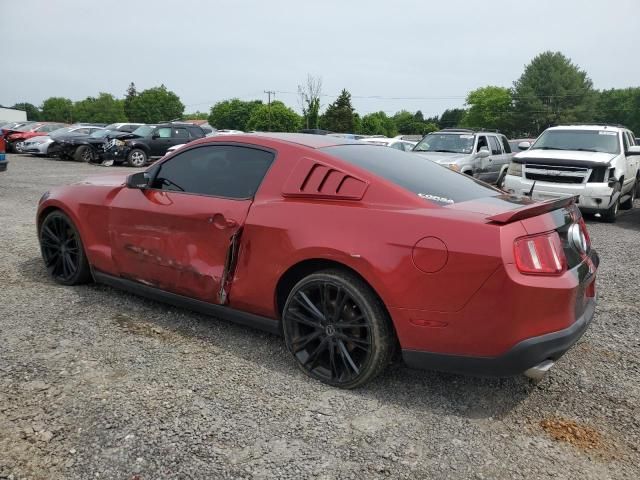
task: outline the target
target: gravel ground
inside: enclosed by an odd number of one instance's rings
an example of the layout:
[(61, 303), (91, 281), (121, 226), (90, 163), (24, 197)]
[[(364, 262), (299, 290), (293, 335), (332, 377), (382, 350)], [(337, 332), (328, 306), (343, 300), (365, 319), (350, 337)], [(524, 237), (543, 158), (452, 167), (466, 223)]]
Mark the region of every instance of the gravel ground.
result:
[(103, 167), (13, 155), (7, 172), (0, 174), (0, 411), (0, 478), (34, 479), (357, 478), (527, 478), (640, 478), (640, 309), (637, 299), (640, 293), (640, 202), (613, 226), (589, 220), (590, 233), (602, 259), (599, 275), (600, 303), (594, 323), (578, 345), (561, 360), (541, 384), (534, 386), (524, 379), (481, 379), (416, 371), (397, 364), (363, 390), (340, 391), (311, 380), (298, 371), (278, 337), (156, 303), (97, 284), (69, 289), (49, 281), (39, 255), (34, 226), (37, 199), (50, 186), (74, 181)]

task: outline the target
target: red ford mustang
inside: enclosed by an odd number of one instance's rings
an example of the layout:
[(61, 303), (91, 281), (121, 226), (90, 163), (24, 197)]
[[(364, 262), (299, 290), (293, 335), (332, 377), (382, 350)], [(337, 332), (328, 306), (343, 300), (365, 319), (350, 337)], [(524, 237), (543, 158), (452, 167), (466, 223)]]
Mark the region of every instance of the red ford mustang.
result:
[(596, 302), (595, 280), (598, 258), (573, 198), (537, 203), (507, 194), (410, 153), (333, 137), (293, 134), (257, 134), (213, 137), (195, 141), (144, 171), (130, 175), (107, 174), (45, 193), (38, 207), (37, 224), (42, 254), (50, 275), (60, 284), (73, 285), (93, 280), (195, 310), (282, 334), (299, 367), (310, 376), (343, 389), (362, 385), (383, 370), (398, 347), (409, 366), (482, 375), (508, 376), (523, 373), (539, 378), (583, 334), (593, 316)]

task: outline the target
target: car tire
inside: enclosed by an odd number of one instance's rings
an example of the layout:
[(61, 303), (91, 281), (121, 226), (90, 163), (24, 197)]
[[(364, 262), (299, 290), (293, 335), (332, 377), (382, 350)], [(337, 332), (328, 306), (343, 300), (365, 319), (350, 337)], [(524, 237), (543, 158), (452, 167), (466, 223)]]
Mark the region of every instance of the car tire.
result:
[(22, 142), (15, 142), (13, 145), (13, 151), (18, 154), (22, 154), (23, 153), (22, 148), (18, 145)]
[(134, 148), (128, 153), (127, 158), (127, 164), (131, 167), (137, 167), (137, 168), (145, 166), (148, 160), (148, 156), (142, 149)]
[(285, 341), (299, 368), (307, 375), (331, 386), (347, 389), (360, 387), (381, 373), (391, 360), (395, 344), (395, 335), (391, 322), (381, 301), (369, 286), (354, 274), (338, 270), (327, 270), (309, 275), (298, 282), (289, 294), (283, 310), (282, 323)]
[(69, 286), (87, 283), (93, 279), (86, 254), (78, 230), (69, 217), (59, 210), (55, 210), (47, 215), (42, 222), (39, 229), (39, 237), (41, 252), (47, 271), (54, 281), (60, 284)]
[[(619, 196), (616, 201), (611, 207), (601, 214), (602, 220), (608, 223), (614, 223), (618, 214), (620, 205), (620, 201)], [(621, 191), (621, 187), (620, 183), (617, 183), (614, 188), (614, 194)]]
[(629, 193), (630, 197), (626, 200), (620, 204), (620, 208), (624, 210), (629, 210), (633, 208), (633, 205), (636, 197), (637, 191), (637, 185), (635, 181), (634, 184)]
[(94, 158), (94, 153), (90, 146), (80, 146), (76, 148), (76, 149), (73, 155), (73, 159), (78, 162), (91, 163)]

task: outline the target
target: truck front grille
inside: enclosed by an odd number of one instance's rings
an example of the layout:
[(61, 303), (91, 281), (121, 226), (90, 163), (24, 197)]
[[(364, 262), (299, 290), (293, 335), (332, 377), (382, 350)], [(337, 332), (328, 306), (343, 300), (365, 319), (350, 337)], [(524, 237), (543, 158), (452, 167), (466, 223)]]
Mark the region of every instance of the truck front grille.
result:
[(557, 183), (562, 183), (579, 184), (583, 183), (588, 176), (590, 171), (588, 168), (567, 166), (546, 165), (534, 164), (525, 164), (524, 169), (525, 179)]

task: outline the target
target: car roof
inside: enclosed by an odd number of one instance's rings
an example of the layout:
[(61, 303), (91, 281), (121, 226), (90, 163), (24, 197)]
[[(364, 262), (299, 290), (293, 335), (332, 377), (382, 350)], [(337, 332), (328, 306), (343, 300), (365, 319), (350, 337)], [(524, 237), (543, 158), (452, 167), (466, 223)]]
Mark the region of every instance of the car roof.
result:
[(627, 130), (626, 127), (601, 124), (580, 124), (578, 125), (561, 125), (550, 127), (547, 130), (603, 130), (609, 130), (617, 132), (623, 131)]
[(258, 132), (249, 134), (219, 135), (211, 137), (206, 137), (208, 141), (216, 142), (226, 139), (236, 142), (242, 141), (244, 139), (249, 140), (258, 138), (263, 139), (270, 139), (282, 142), (296, 144), (311, 148), (316, 149), (332, 146), (354, 144), (362, 144), (362, 142), (344, 138), (325, 135), (320, 135), (293, 133)]

